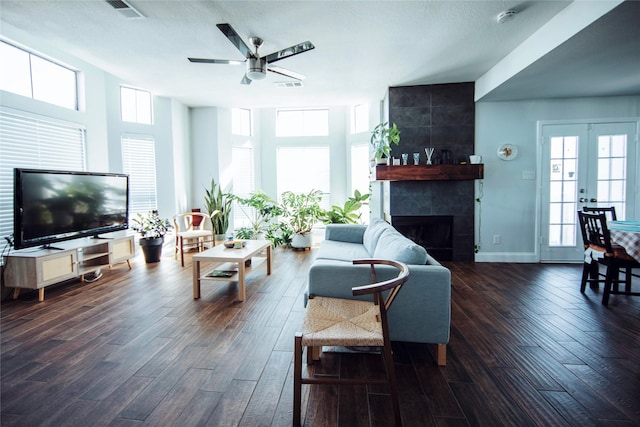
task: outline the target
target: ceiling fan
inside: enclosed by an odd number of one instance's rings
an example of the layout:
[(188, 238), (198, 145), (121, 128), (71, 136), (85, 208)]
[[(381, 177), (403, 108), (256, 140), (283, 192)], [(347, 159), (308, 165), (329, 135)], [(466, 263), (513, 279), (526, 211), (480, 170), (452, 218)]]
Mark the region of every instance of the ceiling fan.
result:
[(240, 64), (246, 63), (247, 69), (241, 83), (248, 85), (254, 80), (260, 80), (266, 78), (266, 70), (302, 81), (306, 76), (277, 66), (271, 66), (272, 63), (307, 51), (316, 48), (310, 41), (306, 41), (267, 55), (260, 57), (257, 50), (262, 46), (263, 40), (258, 37), (250, 37), (249, 41), (255, 48), (255, 52), (251, 51), (238, 34), (230, 25), (226, 23), (216, 25), (220, 30), (239, 51), (245, 56), (246, 60), (229, 60), (198, 58), (193, 58), (189, 57), (188, 60), (193, 63)]

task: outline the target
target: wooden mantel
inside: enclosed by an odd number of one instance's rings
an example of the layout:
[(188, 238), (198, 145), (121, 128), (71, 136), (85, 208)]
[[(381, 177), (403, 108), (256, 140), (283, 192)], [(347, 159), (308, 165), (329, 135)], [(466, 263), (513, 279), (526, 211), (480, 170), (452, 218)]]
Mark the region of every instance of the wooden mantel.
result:
[(394, 166), (382, 165), (376, 165), (374, 181), (417, 181), (440, 180), (468, 180), (483, 179), (484, 171), (484, 164), (445, 164), (443, 165), (398, 165)]

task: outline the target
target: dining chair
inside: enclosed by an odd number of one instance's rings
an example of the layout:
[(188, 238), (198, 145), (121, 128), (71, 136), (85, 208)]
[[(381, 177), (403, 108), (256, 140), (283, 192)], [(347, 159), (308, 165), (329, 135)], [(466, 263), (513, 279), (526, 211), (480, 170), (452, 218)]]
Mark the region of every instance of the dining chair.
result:
[(175, 248), (174, 259), (180, 253), (182, 267), (184, 267), (184, 251), (189, 249), (196, 248), (201, 252), (204, 248), (205, 244), (210, 244), (215, 247), (215, 237), (211, 218), (207, 213), (193, 212), (189, 212), (175, 215), (173, 219), (175, 230)]
[(606, 216), (608, 221), (613, 221), (617, 220), (616, 211), (614, 206), (606, 207), (591, 207), (583, 206), (582, 210), (583, 212), (592, 213), (605, 213)]
[[(398, 396), (398, 390), (394, 367), (387, 320), (387, 312), (396, 296), (410, 275), (408, 265), (397, 261), (373, 259), (354, 260), (352, 264), (370, 264), (371, 284), (353, 287), (352, 292), (353, 296), (372, 295), (373, 301), (345, 299), (315, 296), (310, 295), (300, 331), (295, 334), (294, 345), (294, 394), (293, 425), (301, 425), (301, 406), (302, 384), (386, 384), (390, 390), (395, 423), (398, 427), (402, 425)], [(302, 356), (304, 347), (307, 347), (307, 365), (311, 365), (321, 358), (322, 346), (367, 347), (379, 347), (386, 374), (386, 378), (351, 378), (302, 375)], [(375, 265), (388, 265), (398, 269), (397, 275), (393, 279), (377, 282)], [(382, 293), (388, 291), (385, 298)]]
[[(606, 270), (603, 281), (598, 278), (597, 283), (604, 283), (602, 304), (607, 306), (611, 294), (619, 294), (640, 296), (640, 292), (631, 292), (631, 286), (632, 276), (639, 277), (633, 273), (633, 269), (640, 268), (640, 263), (632, 257), (620, 246), (613, 243), (607, 224), (606, 213), (592, 213), (577, 211), (584, 241), (586, 258), (585, 264), (589, 259), (605, 266)], [(581, 291), (584, 293), (586, 283), (595, 280), (586, 278), (586, 268), (583, 268)], [(625, 283), (624, 292), (619, 289), (619, 283)], [(619, 278), (621, 270), (625, 275), (624, 281)]]

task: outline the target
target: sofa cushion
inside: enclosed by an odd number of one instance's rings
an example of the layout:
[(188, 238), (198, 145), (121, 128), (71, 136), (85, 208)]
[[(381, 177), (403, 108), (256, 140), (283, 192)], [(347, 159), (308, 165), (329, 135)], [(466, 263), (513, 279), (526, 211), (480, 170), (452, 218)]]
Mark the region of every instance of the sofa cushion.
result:
[(391, 226), (381, 218), (372, 218), (364, 233), (363, 238), (363, 244), (368, 253), (373, 256), (378, 242), (380, 237), (385, 230), (391, 229)]
[(322, 259), (337, 260), (351, 262), (355, 259), (364, 259), (372, 257), (364, 248), (362, 244), (358, 243), (338, 242), (340, 241), (324, 240), (318, 250), (316, 259)]
[(393, 228), (389, 228), (383, 232), (378, 241), (373, 257), (377, 259), (387, 259), (394, 260), (416, 265), (424, 265), (427, 261), (427, 251), (421, 246), (415, 243), (402, 235)]

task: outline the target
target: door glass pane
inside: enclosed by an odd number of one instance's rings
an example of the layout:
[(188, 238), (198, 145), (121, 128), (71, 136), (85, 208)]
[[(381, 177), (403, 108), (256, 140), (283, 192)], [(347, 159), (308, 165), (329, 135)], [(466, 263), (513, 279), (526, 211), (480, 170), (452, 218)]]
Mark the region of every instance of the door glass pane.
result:
[(626, 218), (624, 208), (626, 203), (627, 155), (627, 135), (600, 135), (597, 142), (598, 148), (598, 158), (597, 163), (598, 167), (597, 176), (597, 205), (602, 207), (611, 206), (615, 206), (618, 220)]
[(550, 162), (550, 177), (549, 234), (548, 238), (549, 246), (576, 246), (576, 240), (575, 231), (576, 225), (577, 193), (577, 148), (578, 138), (574, 136), (567, 136), (563, 137), (551, 137), (550, 142), (550, 151), (551, 155)]

